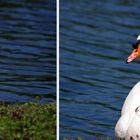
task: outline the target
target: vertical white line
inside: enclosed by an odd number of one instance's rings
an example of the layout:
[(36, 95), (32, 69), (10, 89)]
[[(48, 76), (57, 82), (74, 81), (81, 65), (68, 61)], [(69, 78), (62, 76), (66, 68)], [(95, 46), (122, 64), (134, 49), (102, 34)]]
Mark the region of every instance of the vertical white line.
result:
[(58, 107), (56, 107), (57, 111), (57, 117), (56, 122), (57, 120), (56, 126), (57, 124), (56, 128), (57, 126), (57, 133), (56, 131), (57, 139), (58, 140), (59, 140), (59, 0), (56, 0), (56, 6), (57, 4), (56, 11), (56, 16), (57, 24), (56, 28), (57, 32), (56, 37), (57, 43), (56, 47), (57, 46), (56, 50), (57, 50), (56, 56), (57, 55), (56, 57), (57, 59), (56, 65), (57, 63), (56, 68), (57, 66), (56, 70), (57, 68), (57, 75), (56, 73), (57, 79), (57, 83), (56, 81), (57, 86), (56, 84), (57, 90), (56, 98), (57, 102), (56, 106)]

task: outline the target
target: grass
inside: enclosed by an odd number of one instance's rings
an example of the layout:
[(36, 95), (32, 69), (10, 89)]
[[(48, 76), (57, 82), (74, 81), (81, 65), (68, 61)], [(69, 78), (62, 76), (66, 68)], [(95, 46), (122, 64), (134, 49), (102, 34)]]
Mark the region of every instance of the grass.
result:
[(33, 103), (25, 103), (23, 104), (16, 104), (12, 105), (0, 104), (0, 140), (55, 140), (56, 138), (56, 104), (54, 103), (47, 104)]

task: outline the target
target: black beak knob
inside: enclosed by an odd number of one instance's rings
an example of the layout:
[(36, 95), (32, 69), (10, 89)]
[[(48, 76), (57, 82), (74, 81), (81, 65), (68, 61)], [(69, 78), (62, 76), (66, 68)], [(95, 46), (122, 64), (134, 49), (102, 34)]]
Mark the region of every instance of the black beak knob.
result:
[(126, 61), (127, 65), (129, 63), (127, 58)]

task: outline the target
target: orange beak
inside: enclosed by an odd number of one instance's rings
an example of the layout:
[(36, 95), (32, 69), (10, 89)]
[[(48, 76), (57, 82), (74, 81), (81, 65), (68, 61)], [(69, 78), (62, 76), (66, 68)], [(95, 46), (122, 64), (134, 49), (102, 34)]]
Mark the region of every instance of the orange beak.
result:
[(127, 58), (126, 63), (129, 63), (136, 59), (136, 58), (140, 56), (140, 49), (138, 48), (139, 49), (134, 49), (130, 56)]

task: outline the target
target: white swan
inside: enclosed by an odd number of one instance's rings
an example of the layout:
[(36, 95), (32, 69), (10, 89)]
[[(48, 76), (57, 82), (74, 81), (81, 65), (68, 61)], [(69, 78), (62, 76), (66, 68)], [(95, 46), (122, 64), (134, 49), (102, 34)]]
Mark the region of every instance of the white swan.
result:
[[(126, 99), (122, 108), (121, 115), (121, 116), (116, 125), (115, 130), (116, 136), (119, 138), (127, 140), (140, 140), (140, 82), (138, 82), (133, 88), (128, 95)], [(126, 62), (129, 63), (135, 59), (140, 56), (140, 34), (137, 38), (136, 43), (132, 46), (134, 47), (134, 51), (131, 54), (127, 59)]]

